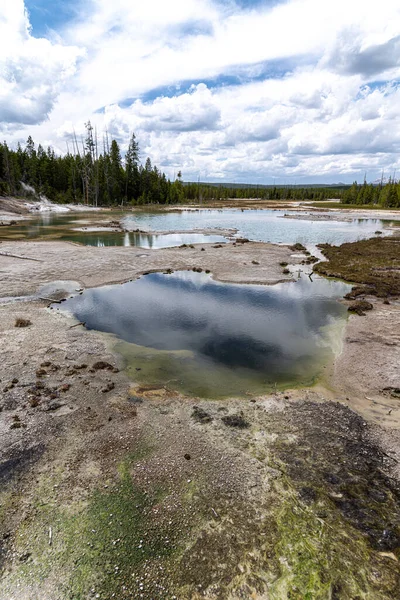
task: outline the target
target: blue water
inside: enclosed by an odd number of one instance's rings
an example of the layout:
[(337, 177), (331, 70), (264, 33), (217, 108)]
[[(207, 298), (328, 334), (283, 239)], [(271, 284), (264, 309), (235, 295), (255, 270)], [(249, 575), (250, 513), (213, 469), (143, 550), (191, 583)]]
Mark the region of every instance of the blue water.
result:
[(83, 294), (67, 300), (62, 306), (62, 310), (68, 309), (88, 328), (114, 334), (124, 341), (119, 348), (135, 380), (141, 379), (147, 383), (160, 383), (193, 395), (208, 396), (227, 396), (266, 391), (279, 384), (296, 385), (302, 382), (312, 382), (332, 354), (332, 332), (337, 324), (345, 318), (346, 310), (337, 300), (350, 288), (348, 284), (316, 278), (313, 283), (306, 277), (294, 282), (272, 286), (228, 284), (215, 281), (209, 275), (190, 272), (178, 272), (171, 275), (152, 274), (126, 284), (86, 290)]
[(131, 229), (137, 228), (148, 231), (183, 231), (208, 228), (237, 229), (240, 236), (256, 241), (291, 244), (298, 242), (304, 244), (330, 243), (336, 245), (373, 236), (376, 230), (382, 230), (384, 225), (381, 219), (355, 219), (349, 222), (327, 221), (312, 221), (284, 218), (284, 214), (297, 214), (292, 211), (224, 209), (218, 210), (181, 211), (149, 213), (138, 212), (128, 216), (124, 219), (124, 223)]

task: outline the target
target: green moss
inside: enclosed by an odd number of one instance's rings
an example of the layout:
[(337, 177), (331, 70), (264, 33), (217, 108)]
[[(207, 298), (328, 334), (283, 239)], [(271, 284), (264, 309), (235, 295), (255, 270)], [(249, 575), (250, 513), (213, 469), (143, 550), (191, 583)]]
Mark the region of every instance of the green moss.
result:
[(379, 204), (349, 204), (338, 202), (329, 202), (324, 201), (318, 202), (311, 203), (307, 206), (326, 209), (327, 208), (354, 210), (366, 211), (367, 210), (378, 210), (380, 211), (387, 210), (392, 212), (396, 210), (391, 207), (386, 207)]
[[(84, 554), (79, 560), (69, 582), (68, 588), (70, 600), (80, 600), (95, 585), (96, 591), (109, 597), (115, 594), (118, 598), (124, 589), (128, 589), (132, 592), (136, 585), (131, 576), (142, 569), (144, 564), (152, 560), (161, 560), (172, 553), (171, 545), (164, 542), (168, 537), (163, 527), (155, 528), (150, 519), (151, 507), (161, 501), (163, 494), (162, 489), (150, 496), (134, 487), (130, 474), (129, 465), (126, 463), (120, 466), (121, 478), (119, 485), (109, 492), (95, 492), (83, 518), (80, 518), (79, 528), (87, 546)], [(74, 536), (68, 535), (69, 553), (74, 553)]]
[(274, 549), (280, 572), (270, 589), (270, 600), (290, 599), (295, 600), (328, 600), (335, 598), (342, 600), (352, 600), (356, 598), (367, 600), (382, 600), (391, 598), (397, 585), (395, 572), (391, 571), (388, 559), (384, 559), (374, 552), (363, 535), (352, 529), (325, 495), (324, 488), (309, 488), (308, 493), (316, 498), (303, 502), (295, 488), (288, 487), (285, 492), (279, 491), (285, 495), (276, 518), (278, 535), (278, 541), (275, 545)]
[[(126, 458), (118, 467), (118, 480), (114, 485), (92, 492), (87, 500), (81, 500), (62, 505), (57, 502), (53, 478), (46, 478), (39, 485), (35, 502), (35, 520), (23, 523), (17, 532), (16, 541), (17, 553), (21, 555), (28, 552), (31, 558), (26, 562), (20, 562), (11, 577), (11, 585), (21, 584), (41, 586), (48, 580), (56, 578), (61, 597), (70, 600), (85, 600), (93, 589), (103, 598), (115, 598), (133, 597), (139, 590), (137, 579), (143, 574), (145, 565), (147, 570), (166, 565), (170, 556), (179, 550), (178, 542), (169, 524), (154, 520), (153, 508), (162, 503), (167, 491), (161, 487), (144, 491), (133, 483), (131, 473), (132, 462), (138, 460), (138, 453)], [(157, 589), (157, 598), (164, 598), (167, 591), (164, 585), (164, 591)], [(143, 458), (147, 454), (144, 449), (139, 456)], [(153, 590), (147, 597), (152, 597), (156, 590)]]

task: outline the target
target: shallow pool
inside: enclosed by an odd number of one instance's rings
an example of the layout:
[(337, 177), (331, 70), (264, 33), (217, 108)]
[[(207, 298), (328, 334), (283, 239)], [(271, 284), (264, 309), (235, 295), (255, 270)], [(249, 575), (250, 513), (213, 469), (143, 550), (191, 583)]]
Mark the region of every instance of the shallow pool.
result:
[[(374, 236), (376, 231), (384, 230), (385, 222), (379, 219), (353, 219), (349, 221), (321, 220), (316, 221), (285, 217), (299, 215), (295, 211), (253, 210), (230, 209), (216, 210), (186, 210), (124, 213), (45, 213), (31, 220), (23, 221), (12, 226), (0, 226), (0, 240), (65, 240), (91, 246), (133, 246), (156, 249), (195, 243), (222, 243), (226, 241), (224, 235), (227, 230), (237, 231), (238, 236), (257, 241), (291, 244), (298, 242), (311, 247), (319, 243), (338, 244)], [(91, 223), (96, 222), (107, 226), (113, 219), (117, 221), (121, 220), (128, 231), (91, 231)], [(223, 230), (219, 236), (217, 229)], [(206, 235), (209, 228), (211, 235)]]
[(122, 213), (114, 214), (108, 214), (108, 223), (103, 216), (96, 213), (80, 213), (45, 213), (33, 219), (19, 222), (13, 226), (0, 226), (0, 240), (53, 240), (70, 241), (89, 246), (102, 247), (113, 246), (138, 247), (148, 249), (158, 249), (183, 245), (215, 243), (226, 243), (226, 238), (221, 235), (210, 235), (202, 233), (192, 232), (158, 234), (154, 233), (110, 231), (94, 231), (90, 224), (91, 221), (98, 221), (100, 225), (108, 226), (112, 216), (117, 219), (121, 218)]
[(171, 274), (151, 274), (129, 283), (88, 290), (64, 303), (61, 310), (70, 310), (87, 328), (115, 334), (119, 339), (117, 349), (125, 358), (128, 372), (135, 381), (166, 386), (194, 396), (211, 397), (223, 397), (259, 393), (278, 387), (313, 383), (332, 358), (335, 347), (340, 344), (342, 326), (345, 321), (346, 309), (337, 301), (349, 288), (348, 284), (320, 279), (311, 282), (306, 276), (295, 282), (272, 286), (227, 284), (214, 281), (209, 275), (184, 271)]
[(189, 210), (151, 213), (139, 212), (129, 215), (123, 220), (127, 228), (158, 231), (179, 231), (210, 228), (237, 229), (240, 236), (256, 241), (291, 244), (298, 242), (304, 244), (330, 243), (336, 245), (373, 236), (377, 230), (382, 230), (384, 223), (379, 219), (353, 219), (349, 221), (336, 221), (332, 219), (315, 221), (292, 218), (285, 218), (285, 214), (293, 216), (300, 213), (292, 211), (230, 209), (216, 210)]

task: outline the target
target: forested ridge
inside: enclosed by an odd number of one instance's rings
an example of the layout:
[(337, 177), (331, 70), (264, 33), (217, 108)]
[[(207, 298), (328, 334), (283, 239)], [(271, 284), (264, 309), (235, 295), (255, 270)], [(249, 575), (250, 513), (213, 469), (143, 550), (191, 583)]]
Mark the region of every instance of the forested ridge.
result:
[(96, 132), (89, 121), (86, 125), (86, 137), (80, 140), (74, 135), (64, 156), (57, 155), (51, 147), (45, 149), (40, 144), (36, 146), (31, 136), (23, 147), (19, 143), (16, 149), (10, 148), (6, 142), (0, 143), (0, 195), (45, 197), (54, 202), (67, 203), (83, 203), (88, 205), (103, 206), (121, 204), (141, 205), (146, 204), (173, 204), (232, 198), (244, 199), (255, 198), (274, 200), (324, 200), (336, 198), (347, 204), (376, 204), (387, 207), (400, 207), (400, 184), (390, 180), (386, 185), (360, 185), (323, 187), (232, 185), (183, 182), (180, 170), (175, 181), (171, 181), (147, 158), (143, 166), (140, 161), (140, 148), (134, 132), (130, 139), (128, 149), (123, 160), (118, 142), (114, 139), (109, 140), (107, 133), (99, 142)]

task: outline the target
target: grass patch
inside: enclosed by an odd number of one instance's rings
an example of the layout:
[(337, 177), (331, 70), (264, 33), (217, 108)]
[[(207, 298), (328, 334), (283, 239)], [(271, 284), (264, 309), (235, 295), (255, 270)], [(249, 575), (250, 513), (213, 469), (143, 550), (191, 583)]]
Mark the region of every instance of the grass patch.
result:
[(372, 210), (389, 211), (394, 212), (396, 209), (392, 207), (385, 207), (378, 204), (368, 204), (364, 205), (356, 204), (350, 204), (335, 202), (315, 202), (308, 205), (317, 208), (326, 208), (345, 209)]
[(319, 263), (314, 267), (314, 271), (322, 275), (337, 278), (356, 283), (368, 285), (369, 293), (379, 297), (396, 296), (400, 294), (400, 238), (391, 237), (387, 238), (376, 238), (350, 243), (346, 243), (338, 247), (325, 244), (318, 245), (327, 260)]
[(290, 250), (294, 252), (300, 252), (305, 253), (307, 252), (306, 247), (302, 244), (298, 242), (291, 246), (290, 245)]

